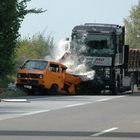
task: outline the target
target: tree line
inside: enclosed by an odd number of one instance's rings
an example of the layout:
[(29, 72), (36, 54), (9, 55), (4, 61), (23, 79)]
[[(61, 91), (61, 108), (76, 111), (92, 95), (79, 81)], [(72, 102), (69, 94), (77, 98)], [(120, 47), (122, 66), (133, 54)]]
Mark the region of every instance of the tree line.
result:
[[(43, 58), (47, 55), (50, 54), (50, 48), (54, 46), (54, 43), (53, 38), (49, 34), (47, 38), (43, 33), (39, 33), (29, 38), (22, 39), (20, 38), (19, 29), (21, 26), (21, 24), (27, 14), (33, 13), (37, 14), (38, 13), (46, 12), (41, 9), (27, 9), (27, 3), (31, 1), (32, 0), (0, 0), (0, 77), (7, 76), (7, 75), (12, 73), (17, 67), (19, 65), (26, 59), (29, 58)], [(136, 48), (140, 48), (140, 0), (139, 0), (138, 4), (132, 7), (130, 13), (128, 17), (124, 19), (124, 24), (126, 28), (126, 43), (130, 45), (130, 47)]]
[(16, 56), (16, 49), (18, 46), (18, 40), (20, 36), (19, 31), (19, 29), (24, 18), (27, 14), (34, 13), (40, 13), (45, 12), (41, 9), (27, 9), (27, 3), (31, 0), (0, 0), (0, 77), (4, 77), (8, 74), (12, 73), (14, 69)]
[(54, 42), (53, 37), (50, 36), (52, 35), (45, 36), (44, 33), (37, 33), (30, 38), (19, 39), (18, 42), (18, 47), (14, 50), (16, 50), (16, 63), (15, 68), (19, 67), (25, 60), (30, 59), (42, 59), (49, 55), (51, 55), (51, 51), (54, 46)]
[(126, 31), (125, 30), (126, 34), (126, 43), (129, 44), (130, 47), (133, 48), (140, 48), (140, 0), (139, 0), (137, 5), (132, 6), (130, 11), (130, 15), (126, 18), (124, 19), (124, 23)]

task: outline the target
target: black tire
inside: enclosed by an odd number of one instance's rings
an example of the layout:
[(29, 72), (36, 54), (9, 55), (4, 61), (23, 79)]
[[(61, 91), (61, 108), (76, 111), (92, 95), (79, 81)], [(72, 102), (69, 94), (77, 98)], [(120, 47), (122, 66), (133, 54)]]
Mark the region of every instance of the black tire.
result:
[(52, 85), (50, 89), (49, 90), (49, 94), (52, 95), (57, 95), (58, 91), (58, 86), (56, 85)]
[(112, 85), (111, 94), (112, 95), (117, 95), (119, 93), (120, 89), (119, 88), (118, 81), (115, 81), (114, 85)]
[(117, 78), (114, 83), (112, 87), (111, 94), (114, 95), (118, 95), (120, 92), (120, 76), (118, 74)]
[(111, 90), (111, 95), (117, 95), (118, 94), (118, 90), (117, 90), (116, 86), (113, 86)]
[(134, 82), (132, 80), (130, 87), (131, 85), (131, 90), (130, 94), (133, 94), (134, 90)]

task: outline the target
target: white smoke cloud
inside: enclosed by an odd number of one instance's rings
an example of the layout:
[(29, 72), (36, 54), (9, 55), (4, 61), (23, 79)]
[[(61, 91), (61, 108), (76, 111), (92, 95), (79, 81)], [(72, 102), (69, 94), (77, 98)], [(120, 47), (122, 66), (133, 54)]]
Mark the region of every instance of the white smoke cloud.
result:
[(85, 80), (94, 79), (95, 71), (93, 70), (90, 71), (86, 66), (84, 63), (84, 60), (81, 62), (78, 61), (78, 57), (79, 57), (78, 53), (79, 52), (85, 52), (86, 50), (86, 46), (81, 46), (79, 50), (78, 51), (78, 52), (76, 50), (74, 54), (71, 54), (70, 49), (70, 42), (67, 38), (65, 39), (61, 39), (58, 43), (56, 47), (55, 46), (52, 52), (53, 57), (49, 56), (46, 56), (45, 59), (48, 60), (56, 61), (61, 63), (67, 66), (68, 67), (67, 72), (73, 74), (78, 75), (83, 79), (81, 80)]
[(56, 60), (61, 58), (65, 53), (70, 51), (70, 42), (67, 38), (67, 40), (65, 39), (61, 39), (58, 43), (55, 49), (56, 49), (54, 54), (55, 56), (55, 58)]

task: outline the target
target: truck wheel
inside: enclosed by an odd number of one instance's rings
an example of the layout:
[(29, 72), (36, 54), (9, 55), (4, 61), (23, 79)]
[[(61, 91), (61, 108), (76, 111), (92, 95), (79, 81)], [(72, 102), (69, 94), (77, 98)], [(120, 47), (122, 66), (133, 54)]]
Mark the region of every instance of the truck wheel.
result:
[(111, 91), (112, 96), (113, 95), (117, 95), (118, 93), (117, 87), (114, 86)]
[(112, 95), (117, 95), (120, 91), (120, 78), (117, 78), (117, 79), (112, 87), (111, 92)]
[(130, 87), (131, 85), (131, 94), (133, 94), (134, 90), (134, 83), (132, 81)]
[(111, 94), (113, 95), (117, 95), (120, 91), (120, 76), (118, 75), (116, 80), (115, 81), (114, 85), (112, 87)]
[(50, 89), (49, 90), (49, 94), (52, 95), (57, 95), (58, 90), (58, 86), (56, 85), (52, 85)]

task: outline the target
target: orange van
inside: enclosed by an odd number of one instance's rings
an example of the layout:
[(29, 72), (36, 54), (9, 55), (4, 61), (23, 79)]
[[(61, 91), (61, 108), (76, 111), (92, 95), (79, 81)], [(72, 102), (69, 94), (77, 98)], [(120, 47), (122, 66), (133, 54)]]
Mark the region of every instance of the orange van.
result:
[(64, 65), (60, 63), (54, 62), (52, 61), (40, 60), (36, 59), (38, 60), (27, 60), (17, 71), (17, 79), (16, 86), (23, 89), (26, 89), (32, 92), (33, 93), (36, 91), (48, 91), (48, 93), (53, 94), (55, 94), (64, 91), (71, 94), (76, 94), (76, 87), (81, 81), (80, 77), (66, 73), (66, 71), (67, 67)]

